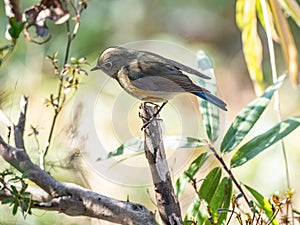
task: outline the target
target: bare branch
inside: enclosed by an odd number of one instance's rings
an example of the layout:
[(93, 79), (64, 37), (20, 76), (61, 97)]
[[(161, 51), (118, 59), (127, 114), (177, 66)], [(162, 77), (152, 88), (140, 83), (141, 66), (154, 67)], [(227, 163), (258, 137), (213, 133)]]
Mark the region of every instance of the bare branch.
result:
[(8, 162), (22, 173), (27, 175), (28, 178), (39, 186), (51, 196), (50, 201), (37, 203), (32, 207), (37, 208), (42, 208), (46, 210), (53, 210), (61, 212), (71, 216), (79, 216), (79, 215), (97, 218), (116, 223), (132, 225), (145, 224), (156, 224), (153, 214), (150, 211), (140, 204), (117, 200), (95, 193), (74, 184), (63, 183), (56, 180), (49, 174), (41, 169), (36, 165), (32, 163), (26, 152), (23, 149), (15, 148), (5, 143), (0, 136), (0, 155)]
[(23, 136), (24, 134), (25, 124), (26, 116), (28, 101), (28, 97), (27, 97), (23, 95), (21, 98), (20, 103), (20, 113), (19, 120), (17, 125), (14, 125), (14, 132), (15, 144), (17, 148), (25, 149)]
[[(145, 154), (149, 164), (152, 175), (153, 180), (155, 187), (156, 199), (159, 212), (163, 222), (168, 225), (178, 225), (183, 224), (181, 214), (179, 203), (175, 196), (174, 190), (172, 184), (170, 173), (167, 162), (164, 148), (161, 128), (159, 123), (155, 117), (145, 128), (144, 131), (144, 137)], [(155, 105), (146, 103), (142, 103), (141, 108), (140, 115), (142, 119), (144, 124), (147, 124), (153, 117), (157, 111)]]

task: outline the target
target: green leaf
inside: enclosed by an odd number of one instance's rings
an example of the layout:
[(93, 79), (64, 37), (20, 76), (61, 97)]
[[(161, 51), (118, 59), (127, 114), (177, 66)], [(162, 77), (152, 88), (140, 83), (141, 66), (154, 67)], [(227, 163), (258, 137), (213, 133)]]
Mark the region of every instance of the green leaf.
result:
[(13, 215), (16, 215), (18, 208), (19, 204), (16, 200), (13, 206), (13, 210), (12, 211)]
[(274, 93), (282, 84), (285, 78), (285, 75), (279, 77), (277, 82), (267, 88), (263, 95), (257, 98), (246, 106), (236, 117), (234, 121), (226, 133), (221, 145), (220, 149), (222, 153), (227, 153), (231, 151), (241, 142), (251, 129), (260, 117), (263, 112), (268, 105)]
[(190, 165), (187, 170), (185, 170), (183, 174), (178, 178), (175, 184), (174, 190), (177, 198), (181, 197), (180, 196), (183, 192), (188, 183), (191, 181), (199, 170), (204, 164), (208, 158), (209, 157), (209, 153), (207, 152), (200, 154)]
[(211, 170), (204, 180), (200, 188), (199, 192), (198, 192), (200, 197), (203, 199), (210, 205), (211, 200), (214, 195), (219, 183), (221, 177), (221, 173), (222, 171), (220, 167), (215, 167), (215, 168)]
[(203, 224), (204, 221), (207, 220), (208, 215), (207, 213), (206, 206), (203, 201), (202, 204), (198, 198), (196, 198), (191, 204), (188, 209), (184, 219), (184, 225), (191, 225), (191, 221), (196, 221), (198, 225), (199, 224)]
[(300, 116), (296, 116), (288, 119), (279, 123), (267, 131), (260, 135), (255, 137), (240, 148), (234, 155), (231, 160), (231, 167), (237, 167), (242, 165), (250, 160), (255, 157), (255, 156), (269, 147), (286, 136), (300, 125)]
[(263, 79), (263, 75), (261, 66), (262, 60), (262, 46), (260, 38), (257, 32), (256, 4), (256, 1), (250, 0), (236, 0), (236, 22), (238, 26), (242, 33), (243, 50), (246, 62), (250, 76), (253, 82), (256, 94), (260, 94), (264, 90)]
[(16, 18), (13, 17), (9, 19), (10, 29), (9, 27), (8, 31), (10, 35), (13, 39), (18, 39), (20, 34), (24, 28), (25, 22), (17, 21)]
[(198, 197), (200, 198), (196, 198), (189, 207), (186, 215), (184, 220), (184, 224), (190, 224), (189, 220), (193, 220), (197, 222), (197, 224), (202, 224), (206, 221), (208, 221), (208, 216), (207, 210), (218, 186), (221, 176), (221, 168), (217, 167), (213, 169), (212, 169), (206, 177), (203, 182), (198, 193)]
[(1, 200), (2, 205), (3, 204), (7, 204), (10, 203), (14, 201), (14, 198), (12, 197), (8, 197)]
[[(215, 142), (218, 138), (220, 129), (219, 124), (220, 124), (219, 119), (219, 111), (217, 107), (199, 98), (197, 98), (199, 102), (201, 114), (202, 114), (203, 123), (206, 133), (208, 137), (211, 142)], [(199, 78), (198, 77), (193, 79), (194, 82), (207, 89), (213, 94), (216, 94), (216, 88), (217, 90), (214, 72), (211, 60), (210, 61), (209, 57), (201, 50), (197, 52), (197, 58), (198, 68), (200, 72), (212, 78), (213, 79), (207, 80), (206, 80)]]
[[(218, 186), (215, 192), (209, 205), (210, 207), (211, 212), (213, 221), (217, 224), (224, 224), (222, 223), (226, 220), (227, 214), (229, 212), (224, 211), (225, 208), (227, 211), (230, 205), (232, 193), (232, 182), (230, 178), (226, 177), (224, 177)], [(223, 209), (223, 211), (221, 212), (217, 210), (222, 209)], [(211, 224), (211, 222), (207, 223), (206, 222), (207, 225)]]
[(256, 201), (256, 203), (260, 209), (264, 210), (264, 211), (266, 215), (269, 219), (272, 219), (272, 224), (275, 225), (279, 225), (278, 220), (277, 222), (276, 218), (273, 218), (273, 215), (274, 213), (272, 209), (272, 206), (267, 199), (263, 197), (260, 193), (250, 187), (246, 185), (244, 185), (246, 188), (251, 194), (255, 199)]
[[(195, 148), (204, 146), (206, 144), (203, 140), (191, 137), (173, 136), (166, 136), (165, 138), (164, 136), (164, 141), (165, 149), (170, 149), (189, 148)], [(116, 150), (109, 152), (107, 158), (114, 157), (112, 156), (117, 156), (126, 154), (130, 154), (139, 152), (143, 152), (144, 150), (144, 139), (142, 138), (137, 138), (135, 137), (128, 140), (123, 144), (116, 149)]]
[(12, 193), (14, 195), (18, 195), (19, 193), (17, 189), (14, 185), (11, 185)]

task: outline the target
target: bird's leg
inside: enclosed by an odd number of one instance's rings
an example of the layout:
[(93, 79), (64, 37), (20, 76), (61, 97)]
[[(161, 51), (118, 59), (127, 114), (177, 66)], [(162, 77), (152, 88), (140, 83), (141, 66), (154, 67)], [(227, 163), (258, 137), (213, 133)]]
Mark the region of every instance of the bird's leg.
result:
[(164, 102), (163, 103), (159, 108), (155, 114), (152, 116), (155, 117), (159, 114), (162, 109), (168, 102), (168, 100), (167, 100)]
[(158, 105), (154, 103), (148, 102), (156, 106), (159, 106), (159, 107), (158, 109), (148, 121), (149, 122), (147, 122), (142, 126), (141, 130), (143, 130), (148, 127), (149, 124), (155, 119), (156, 119), (156, 118), (159, 114), (162, 109), (168, 102), (168, 100), (167, 100), (160, 106)]

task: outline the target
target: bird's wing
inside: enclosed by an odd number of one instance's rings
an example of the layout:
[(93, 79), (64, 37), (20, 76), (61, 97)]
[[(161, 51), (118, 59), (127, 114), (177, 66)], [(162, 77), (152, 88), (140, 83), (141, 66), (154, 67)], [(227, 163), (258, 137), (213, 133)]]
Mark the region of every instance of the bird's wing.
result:
[(210, 92), (204, 88), (198, 86), (193, 83), (188, 76), (187, 76), (175, 67), (165, 62), (155, 61), (137, 61), (123, 67), (119, 72), (119, 76), (128, 77), (131, 84), (142, 90), (154, 91), (167, 92)]
[(166, 58), (154, 53), (146, 51), (141, 51), (141, 53), (144, 53), (146, 55), (151, 55), (156, 58), (160, 59), (160, 61), (166, 61), (167, 63), (172, 65), (178, 69), (188, 73), (191, 74), (192, 74), (205, 79), (210, 79), (212, 78), (192, 68), (182, 64), (178, 62), (171, 59)]

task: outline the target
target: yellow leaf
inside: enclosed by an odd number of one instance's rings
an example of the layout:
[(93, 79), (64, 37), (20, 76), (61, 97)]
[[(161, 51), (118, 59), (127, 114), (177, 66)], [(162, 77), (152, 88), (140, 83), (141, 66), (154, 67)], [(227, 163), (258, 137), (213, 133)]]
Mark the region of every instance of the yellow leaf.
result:
[(262, 60), (262, 46), (260, 38), (257, 32), (257, 28), (256, 5), (256, 1), (250, 0), (238, 0), (236, 3), (236, 21), (238, 26), (242, 32), (243, 51), (250, 76), (252, 80), (256, 94), (259, 95), (264, 91), (263, 78), (263, 74), (261, 66)]
[(297, 86), (299, 82), (298, 67), (298, 54), (297, 49), (295, 45), (294, 40), (292, 35), (287, 21), (285, 17), (277, 0), (270, 0), (270, 4), (272, 11), (275, 23), (276, 28), (280, 39), (280, 43), (285, 61), (288, 68), (288, 73), (292, 82), (295, 86)]

